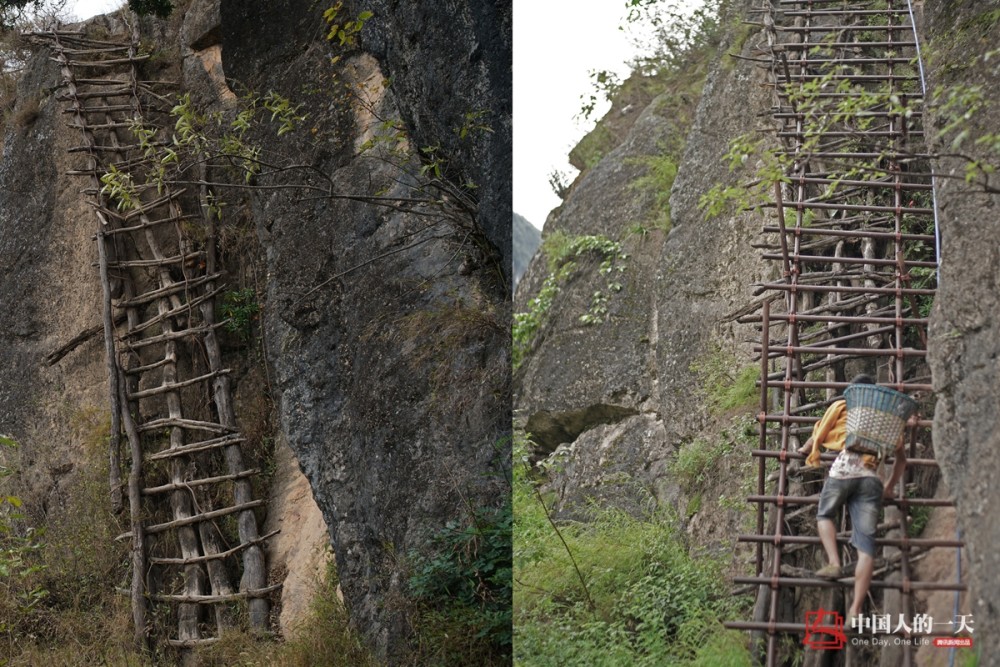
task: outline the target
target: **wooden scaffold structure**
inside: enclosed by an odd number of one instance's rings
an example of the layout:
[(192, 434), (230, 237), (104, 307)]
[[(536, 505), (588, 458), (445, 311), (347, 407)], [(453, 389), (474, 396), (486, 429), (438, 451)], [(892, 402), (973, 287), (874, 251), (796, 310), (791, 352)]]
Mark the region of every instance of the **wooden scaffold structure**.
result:
[[(761, 65), (770, 71), (776, 99), (771, 115), (781, 147), (777, 153), (783, 177), (762, 209), (773, 214), (758, 245), (764, 259), (774, 262), (781, 279), (757, 285), (763, 308), (740, 321), (759, 325), (760, 378), (759, 442), (751, 454), (757, 461), (757, 491), (746, 499), (756, 508), (755, 531), (737, 539), (755, 546), (754, 574), (733, 579), (756, 595), (752, 620), (727, 622), (727, 627), (752, 631), (766, 666), (784, 665), (780, 639), (787, 636), (800, 647), (809, 628), (797, 604), (806, 595), (835, 611), (854, 577), (831, 581), (818, 578), (796, 558), (820, 545), (814, 522), (822, 475), (806, 479), (794, 470), (806, 456), (796, 452), (826, 408), (848, 384), (848, 378), (859, 371), (877, 375), (877, 383), (917, 397), (923, 414), (918, 426), (908, 430), (907, 468), (894, 499), (888, 499), (876, 542), (881, 551), (871, 588), (904, 619), (913, 619), (917, 591), (966, 591), (964, 581), (919, 581), (913, 564), (934, 549), (952, 550), (961, 559), (962, 540), (911, 536), (915, 512), (954, 504), (950, 498), (932, 497), (934, 485), (915, 483), (937, 478), (937, 466), (930, 440), (933, 400), (926, 363), (928, 308), (935, 292), (938, 242), (933, 178), (921, 123), (925, 90), (912, 9), (906, 0), (772, 0), (758, 10), (770, 38)], [(894, 613), (892, 628), (871, 628), (870, 637), (900, 639), (900, 664), (914, 665), (915, 638), (954, 634), (951, 627), (929, 630), (897, 625)], [(850, 645), (808, 656), (807, 665), (850, 665), (853, 652)], [(842, 517), (837, 540), (843, 550), (850, 539), (850, 523)]]
[[(126, 489), (131, 530), (118, 538), (131, 540), (131, 597), (136, 643), (144, 647), (159, 641), (184, 651), (217, 641), (221, 633), (235, 623), (235, 607), (245, 604), (251, 630), (268, 631), (271, 593), (281, 585), (268, 586), (263, 542), (278, 531), (261, 536), (256, 513), (266, 502), (255, 498), (251, 478), (260, 471), (247, 468), (231, 390), (230, 370), (224, 366), (218, 331), (225, 323), (216, 317), (216, 299), (224, 289), (216, 251), (216, 227), (208, 211), (208, 188), (193, 193), (149, 178), (158, 159), (143, 152), (135, 127), (160, 131), (171, 104), (166, 83), (142, 80), (141, 65), (150, 56), (140, 53), (138, 27), (119, 39), (88, 36), (85, 31), (55, 27), (28, 35), (37, 44), (49, 49), (62, 75), (60, 98), (70, 127), (79, 131), (80, 143), (69, 150), (80, 162), (69, 174), (85, 180), (83, 192), (95, 215), (99, 273), (103, 292), (103, 323), (112, 410), (111, 443), (112, 503), (121, 510)], [(126, 175), (136, 194), (131, 206), (121, 206), (105, 189), (102, 176), (113, 171)]]

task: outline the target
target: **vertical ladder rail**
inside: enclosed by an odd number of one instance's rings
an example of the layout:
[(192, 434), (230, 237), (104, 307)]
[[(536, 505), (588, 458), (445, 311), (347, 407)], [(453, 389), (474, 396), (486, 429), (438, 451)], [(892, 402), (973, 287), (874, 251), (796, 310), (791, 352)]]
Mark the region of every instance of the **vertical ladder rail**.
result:
[[(852, 577), (835, 582), (820, 580), (783, 561), (785, 544), (821, 546), (817, 535), (797, 533), (785, 510), (817, 503), (816, 496), (790, 495), (787, 461), (804, 458), (791, 445), (808, 434), (824, 408), (846, 387), (845, 366), (877, 368), (880, 382), (904, 392), (929, 395), (932, 386), (920, 376), (926, 349), (926, 319), (917, 300), (934, 296), (934, 285), (913, 284), (911, 270), (928, 271), (937, 268), (936, 223), (936, 207), (921, 203), (935, 185), (916, 164), (928, 160), (920, 124), (923, 80), (907, 71), (917, 44), (911, 9), (899, 0), (775, 0), (774, 30), (778, 40), (770, 46), (775, 98), (774, 116), (788, 161), (787, 186), (775, 186), (773, 200), (760, 208), (775, 210), (776, 225), (764, 224), (764, 259), (781, 263), (782, 280), (758, 285), (758, 292), (784, 297), (784, 312), (771, 310), (773, 298), (763, 297), (763, 311), (739, 321), (761, 324), (761, 415), (761, 439), (752, 455), (759, 457), (757, 493), (747, 499), (757, 505), (756, 533), (737, 538), (756, 545), (754, 577), (734, 577), (734, 583), (757, 585), (759, 608), (764, 590), (770, 593), (766, 610), (755, 610), (755, 620), (727, 622), (728, 627), (767, 633), (766, 665), (773, 667), (783, 660), (776, 641), (781, 634), (805, 634), (804, 618), (782, 618), (781, 592), (791, 589), (853, 587)], [(951, 499), (905, 497), (914, 467), (937, 467), (934, 458), (919, 458), (917, 430), (931, 426), (926, 415), (911, 433), (906, 471), (897, 498), (885, 504), (899, 509), (900, 518), (880, 525), (879, 531), (899, 531), (876, 537), (876, 545), (899, 550), (890, 560), (880, 560), (887, 574), (899, 569), (900, 581), (876, 577), (870, 591), (899, 590), (904, 618), (911, 619), (914, 591), (965, 590), (966, 585), (959, 581), (916, 581), (911, 558), (930, 549), (962, 547), (962, 541), (909, 537), (911, 507), (952, 506)], [(778, 458), (775, 492), (767, 496), (762, 472), (764, 458)], [(781, 391), (780, 414), (768, 414), (768, 391)], [(915, 650), (904, 641), (902, 650), (904, 665), (912, 666)], [(845, 546), (851, 533), (842, 525), (837, 542)], [(910, 639), (912, 632), (893, 626), (890, 632)], [(794, 225), (786, 226), (785, 210), (794, 210)], [(771, 508), (771, 521), (764, 521), (763, 507)], [(784, 330), (783, 340), (772, 331), (776, 325)], [(934, 249), (933, 258), (925, 257), (923, 248)]]
[[(193, 253), (180, 222), (197, 218), (183, 213), (180, 191), (167, 182), (161, 195), (145, 184), (150, 158), (135, 152), (135, 139), (119, 140), (118, 131), (148, 117), (143, 95), (161, 103), (167, 99), (138, 80), (138, 29), (125, 42), (91, 41), (82, 33), (55, 28), (29, 36), (51, 47), (63, 77), (64, 98), (70, 102), (71, 126), (80, 130), (84, 145), (72, 151), (85, 154), (86, 168), (69, 172), (89, 177), (91, 202), (100, 221), (98, 237), (113, 426), (113, 446), (123, 432), (129, 443), (132, 463), (128, 481), (131, 528), (132, 551), (132, 601), (136, 643), (146, 646), (150, 629), (181, 651), (214, 641), (233, 622), (227, 606), (238, 599), (248, 600), (251, 628), (266, 633), (270, 612), (269, 594), (281, 586), (268, 586), (262, 543), (277, 532), (259, 535), (254, 509), (264, 504), (254, 499), (249, 478), (259, 471), (246, 469), (228, 372), (223, 364), (213, 300), (220, 290), (214, 243), (215, 224), (209, 224), (207, 249)], [(116, 212), (103, 194), (100, 176), (113, 165), (128, 173), (136, 187), (137, 209)], [(176, 639), (163, 628), (150, 627), (148, 603), (169, 603), (177, 612)], [(186, 410), (186, 396), (192, 396), (199, 385), (211, 396), (214, 413), (207, 418)], [(214, 519), (234, 514), (240, 544), (226, 549)], [(160, 497), (169, 501), (171, 519), (157, 523), (144, 506)], [(230, 582), (227, 561), (242, 556), (242, 578), (238, 593)], [(112, 492), (120, 492), (118, 447), (111, 446)], [(128, 331), (115, 331), (113, 308), (127, 312)], [(190, 349), (204, 349), (208, 371), (198, 371), (199, 359), (189, 356)], [(167, 478), (154, 479), (154, 468), (143, 463), (160, 461), (166, 464)], [(67, 57), (67, 48), (84, 49), (90, 61), (77, 61)], [(205, 608), (215, 614), (215, 636), (202, 622)], [(226, 488), (233, 505), (214, 509), (212, 494), (226, 498)], [(171, 556), (162, 536), (173, 534), (179, 558)], [(157, 230), (172, 224), (177, 235), (176, 244)], [(100, 75), (76, 77), (76, 68), (96, 68)], [(166, 449), (158, 449), (157, 433), (166, 433)], [(183, 592), (171, 591), (171, 581), (179, 581)], [(189, 258), (205, 258), (193, 270)], [(161, 555), (148, 554), (154, 543)], [(213, 471), (220, 461), (225, 474)], [(89, 114), (101, 115), (92, 125)], [(155, 569), (164, 574), (146, 577)], [(175, 266), (184, 277), (172, 274)]]

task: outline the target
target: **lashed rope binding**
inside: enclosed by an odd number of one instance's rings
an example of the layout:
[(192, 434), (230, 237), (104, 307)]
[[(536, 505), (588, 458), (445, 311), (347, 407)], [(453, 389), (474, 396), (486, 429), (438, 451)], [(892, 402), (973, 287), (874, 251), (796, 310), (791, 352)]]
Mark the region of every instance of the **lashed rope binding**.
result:
[[(222, 631), (233, 624), (233, 603), (245, 600), (252, 630), (267, 631), (270, 611), (269, 594), (280, 586), (268, 586), (262, 543), (275, 533), (261, 536), (254, 511), (265, 503), (254, 499), (250, 478), (259, 471), (246, 468), (227, 368), (223, 366), (214, 299), (222, 291), (215, 247), (215, 227), (202, 204), (207, 192), (189, 193), (165, 183), (161, 189), (146, 182), (155, 158), (144, 155), (132, 130), (137, 119), (146, 128), (160, 128), (169, 99), (163, 83), (142, 81), (138, 28), (119, 38), (99, 38), (57, 26), (28, 36), (50, 49), (62, 75), (61, 101), (83, 141), (69, 152), (80, 157), (81, 165), (67, 173), (88, 180), (83, 192), (95, 214), (112, 411), (112, 502), (121, 507), (121, 486), (126, 486), (132, 530), (119, 537), (132, 540), (132, 604), (137, 644), (161, 641), (184, 650), (216, 641)], [(129, 175), (138, 199), (123, 208), (102, 190), (101, 176), (113, 169)], [(238, 544), (230, 545), (216, 522), (226, 516), (235, 519)], [(121, 484), (118, 448), (123, 436), (129, 445), (127, 483)], [(167, 604), (177, 631), (157, 625), (163, 616), (149, 609)], [(118, 329), (122, 312), (127, 317), (125, 331)], [(233, 571), (242, 573), (237, 586), (230, 577)]]

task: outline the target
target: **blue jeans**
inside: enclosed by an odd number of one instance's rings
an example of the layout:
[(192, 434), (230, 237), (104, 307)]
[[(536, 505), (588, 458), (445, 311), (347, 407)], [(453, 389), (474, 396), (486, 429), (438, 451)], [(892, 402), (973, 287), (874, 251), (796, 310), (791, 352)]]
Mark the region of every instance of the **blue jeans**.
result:
[(817, 519), (826, 519), (836, 522), (838, 510), (846, 504), (851, 519), (852, 529), (851, 543), (859, 550), (875, 557), (875, 534), (882, 502), (884, 487), (879, 477), (867, 476), (841, 479), (828, 477), (821, 491), (817, 513)]

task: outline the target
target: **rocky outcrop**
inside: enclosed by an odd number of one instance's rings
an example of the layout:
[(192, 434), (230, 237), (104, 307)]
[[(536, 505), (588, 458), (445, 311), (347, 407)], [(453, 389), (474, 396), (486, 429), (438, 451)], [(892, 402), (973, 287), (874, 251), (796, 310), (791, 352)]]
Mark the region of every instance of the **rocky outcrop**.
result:
[[(544, 233), (599, 234), (622, 241), (628, 256), (617, 279), (623, 288), (608, 298), (606, 321), (591, 326), (581, 323), (595, 291), (605, 289), (607, 279), (598, 272), (600, 258), (584, 256), (562, 287), (526, 361), (515, 375), (517, 415), (538, 446), (537, 457), (559, 450), (564, 462), (551, 485), (559, 490), (562, 511), (590, 500), (635, 510), (662, 503), (684, 511), (683, 499), (668, 468), (680, 446), (707, 432), (716, 438), (729, 417), (712, 412), (698, 367), (715, 355), (735, 355), (749, 363), (752, 329), (734, 324), (728, 316), (751, 300), (750, 285), (765, 269), (748, 246), (758, 232), (759, 218), (749, 214), (725, 215), (707, 219), (698, 206), (699, 197), (717, 183), (733, 181), (722, 159), (731, 138), (755, 129), (755, 115), (770, 108), (770, 92), (757, 85), (767, 74), (743, 62), (715, 58), (693, 117), (690, 111), (701, 89), (688, 79), (673, 82), (634, 117), (630, 127), (613, 129), (626, 137), (577, 178), (562, 206), (551, 213)], [(516, 295), (516, 309), (526, 310), (548, 273), (544, 257), (537, 256)], [(663, 185), (648, 177), (672, 158), (678, 167), (666, 212)], [(756, 36), (737, 44), (729, 34), (719, 51), (744, 49), (745, 55), (760, 39)], [(730, 529), (717, 525), (720, 534)]]
[(32, 59), (18, 83), (16, 105), (4, 129), (3, 154), (0, 170), (0, 306), (5, 314), (0, 325), (0, 432), (10, 435), (21, 445), (19, 454), (2, 453), (7, 461), (14, 457), (21, 477), (17, 492), (24, 494), (25, 510), (35, 519), (51, 506), (57, 513), (60, 486), (67, 483), (84, 456), (83, 446), (71, 423), (74, 415), (90, 409), (108, 413), (103, 348), (93, 340), (55, 366), (49, 366), (44, 358), (78, 333), (100, 323), (100, 287), (91, 264), (96, 260), (96, 246), (92, 239), (96, 219), (78, 195), (79, 185), (61, 175), (71, 164), (65, 153), (75, 138), (64, 126), (60, 103), (54, 97), (59, 80), (57, 69), (43, 59)]
[[(352, 617), (385, 659), (395, 663), (406, 653), (406, 557), (425, 548), (431, 534), (451, 519), (463, 521), (465, 507), (496, 503), (510, 421), (508, 308), (504, 303), (510, 256), (509, 153), (509, 17), (486, 3), (470, 5), (457, 17), (422, 9), (372, 5), (373, 16), (362, 31), (362, 50), (327, 44), (320, 9), (303, 0), (263, 5), (224, 1), (221, 6), (222, 60), (231, 89), (276, 90), (304, 103), (311, 133), (281, 148), (327, 176), (338, 198), (310, 197), (300, 193), (273, 190), (248, 202), (267, 254), (269, 307), (263, 320), (279, 391), (282, 428), (308, 479), (330, 530), (344, 598)], [(395, 150), (378, 155), (358, 149), (367, 137), (377, 142), (387, 123), (404, 130), (409, 147), (439, 146), (441, 181), (423, 179), (417, 150)], [(454, 197), (471, 194), (479, 207), (469, 211)], [(416, 211), (404, 204), (416, 198), (434, 200)], [(459, 131), (466, 120), (487, 126)], [(317, 72), (331, 83), (317, 85)]]
[(512, 78), (512, 3), (481, 0), (448, 4), (446, 11), (439, 4), (388, 0), (355, 0), (356, 13), (369, 9), (374, 15), (361, 35), (361, 45), (378, 59), (393, 82), (392, 87), (402, 117), (417, 147), (438, 146), (448, 161), (446, 172), (456, 182), (473, 184), (479, 201), (476, 222), (500, 255), (499, 266), (509, 276), (511, 265), (512, 127), (511, 122)]
[[(510, 6), (467, 2), (458, 16), (415, 5), (369, 3), (343, 7), (345, 14), (375, 11), (355, 46), (327, 42), (323, 8), (308, 0), (259, 3), (195, 0), (169, 22), (143, 19), (144, 44), (156, 50), (146, 75), (181, 82), (199, 110), (231, 114), (249, 96), (275, 90), (299, 105), (306, 120), (292, 133), (278, 138), (272, 128), (253, 137), (263, 159), (280, 166), (297, 165), (255, 192), (226, 191), (222, 248), (230, 278), (255, 283), (263, 308), (260, 325), (250, 326), (266, 343), (268, 369), (254, 346), (229, 341), (238, 413), (256, 457), (270, 456), (273, 439), (288, 443), (296, 459), (278, 448), (268, 527), (283, 529), (269, 552), (275, 576), (288, 570), (285, 595), (301, 597), (322, 565), (322, 542), (331, 543), (344, 598), (353, 622), (385, 662), (399, 665), (409, 651), (411, 603), (407, 599), (408, 559), (429, 549), (430, 537), (450, 521), (467, 521), (471, 510), (506, 502), (504, 471), (509, 470), (510, 396), (509, 309), (510, 251)], [(24, 72), (13, 120), (5, 126), (0, 199), (0, 304), (8, 315), (0, 325), (0, 430), (22, 442), (20, 476), (27, 507), (40, 516), (74, 502), (59, 491), (84, 449), (74, 411), (101, 411), (108, 401), (101, 337), (91, 338), (52, 368), (43, 357), (80, 331), (100, 323), (100, 288), (95, 269), (94, 216), (63, 171), (75, 166), (65, 156), (74, 139), (53, 96), (59, 74), (43, 53)], [(304, 606), (283, 608), (282, 628), (292, 629)], [(268, 423), (270, 389), (277, 401), (278, 434)], [(104, 35), (124, 28), (116, 19), (97, 19)]]
[[(937, 402), (934, 427), (934, 446), (944, 477), (956, 500), (958, 521), (967, 544), (971, 585), (970, 611), (974, 615), (978, 653), (989, 661), (1000, 654), (1000, 581), (996, 576), (1000, 563), (996, 545), (1000, 539), (1000, 521), (995, 510), (1000, 501), (995, 482), (1000, 471), (1000, 459), (995, 455), (1000, 444), (1000, 412), (996, 409), (1000, 390), (1000, 297), (997, 290), (1000, 255), (993, 221), (1000, 197), (985, 193), (978, 183), (965, 183), (964, 174), (970, 158), (997, 165), (999, 156), (975, 141), (983, 135), (996, 132), (1000, 85), (1000, 72), (987, 53), (1000, 35), (995, 13), (977, 5), (953, 3), (928, 3), (923, 20), (936, 67), (928, 69), (928, 91), (942, 85), (962, 95), (976, 89), (983, 95), (982, 106), (948, 135), (936, 138), (940, 151), (967, 156), (940, 159), (935, 170), (943, 175), (937, 185), (941, 247), (940, 283), (931, 318), (929, 356)], [(950, 109), (936, 103), (927, 107), (933, 122), (926, 127), (939, 131), (968, 109), (964, 104)], [(965, 142), (952, 143), (960, 132), (968, 132)]]

